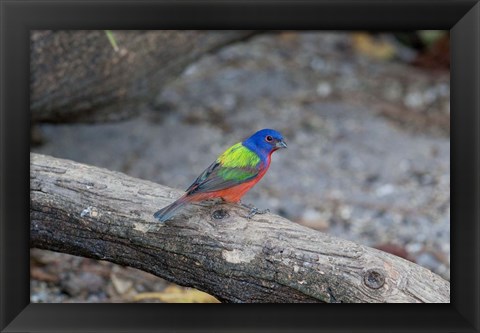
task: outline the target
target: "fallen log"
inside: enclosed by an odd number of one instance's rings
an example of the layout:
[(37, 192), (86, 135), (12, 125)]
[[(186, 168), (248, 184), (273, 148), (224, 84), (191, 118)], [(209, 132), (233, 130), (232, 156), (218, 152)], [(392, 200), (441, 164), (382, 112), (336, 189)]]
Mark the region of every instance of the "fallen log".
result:
[(31, 191), (31, 246), (51, 250), (108, 261), (140, 269), (181, 285), (193, 287), (211, 294), (226, 302), (450, 302), (450, 283), (427, 269), (396, 256), (313, 230), (272, 214), (255, 215), (251, 220), (244, 218), (249, 211), (237, 205), (207, 202), (192, 205), (164, 224), (157, 222), (152, 216), (155, 211), (180, 196), (181, 192), (155, 183), (130, 177), (124, 174), (70, 161), (32, 153), (30, 177)]
[(206, 54), (214, 51), (225, 45), (244, 39), (252, 35), (253, 31), (182, 31), (168, 30), (146, 31), (112, 31), (118, 50), (111, 45), (104, 30), (71, 31), (57, 31), (33, 30), (31, 36), (31, 64), (30, 68), (31, 96), (31, 114), (33, 122), (100, 122), (122, 120), (138, 114), (143, 107), (154, 105), (157, 97), (165, 85), (176, 78), (187, 66)]

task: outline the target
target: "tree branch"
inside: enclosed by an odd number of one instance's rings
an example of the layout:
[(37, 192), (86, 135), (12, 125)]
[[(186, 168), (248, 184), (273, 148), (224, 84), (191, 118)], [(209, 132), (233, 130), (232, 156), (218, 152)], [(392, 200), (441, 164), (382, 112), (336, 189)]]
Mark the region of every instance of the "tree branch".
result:
[(425, 268), (390, 254), (312, 230), (272, 214), (258, 215), (249, 221), (244, 217), (248, 212), (238, 205), (205, 203), (192, 205), (166, 224), (157, 223), (152, 216), (154, 212), (180, 196), (181, 192), (151, 182), (133, 178), (123, 174), (70, 161), (31, 153), (31, 246), (109, 261), (143, 270), (178, 284), (197, 288), (228, 302), (450, 302), (450, 283)]

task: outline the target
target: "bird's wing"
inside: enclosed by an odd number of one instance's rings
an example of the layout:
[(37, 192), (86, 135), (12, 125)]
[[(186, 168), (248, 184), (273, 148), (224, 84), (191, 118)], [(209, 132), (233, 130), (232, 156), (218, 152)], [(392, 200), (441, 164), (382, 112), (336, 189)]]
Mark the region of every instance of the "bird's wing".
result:
[(190, 193), (194, 191), (200, 185), (207, 180), (212, 173), (217, 167), (218, 169), (219, 163), (216, 161), (213, 163), (198, 176), (197, 178), (186, 190), (187, 193)]
[(212, 192), (232, 187), (253, 179), (259, 174), (261, 161), (257, 154), (251, 151), (240, 143), (238, 143), (225, 151), (221, 156), (204, 171), (186, 191), (187, 193), (191, 194), (199, 192)]

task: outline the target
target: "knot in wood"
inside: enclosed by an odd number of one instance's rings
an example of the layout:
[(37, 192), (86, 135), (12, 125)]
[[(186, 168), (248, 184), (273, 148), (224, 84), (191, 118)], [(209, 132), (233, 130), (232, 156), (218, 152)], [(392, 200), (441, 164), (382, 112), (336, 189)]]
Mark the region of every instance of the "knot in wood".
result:
[(229, 216), (228, 212), (227, 211), (223, 209), (218, 209), (220, 210), (215, 210), (211, 215), (213, 219), (220, 220), (225, 218)]
[(366, 286), (372, 289), (378, 289), (382, 287), (384, 285), (385, 281), (385, 275), (381, 270), (377, 269), (370, 269), (365, 272), (364, 277), (364, 282)]

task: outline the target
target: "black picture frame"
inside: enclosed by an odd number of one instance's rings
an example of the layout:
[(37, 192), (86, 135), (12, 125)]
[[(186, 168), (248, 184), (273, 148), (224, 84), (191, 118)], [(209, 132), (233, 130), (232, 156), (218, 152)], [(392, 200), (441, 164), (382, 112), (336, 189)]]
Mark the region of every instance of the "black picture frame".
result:
[[(159, 332), (194, 331), (217, 332), (280, 332), (333, 331), (356, 332), (390, 331), (479, 332), (479, 293), (479, 198), (480, 30), (480, 5), (476, 0), (386, 1), (365, 0), (331, 1), (120, 1), (2, 1), (0, 6), (1, 42), (1, 98), (0, 131), (1, 139), (0, 220), (1, 224), (0, 329), (4, 332), (76, 331), (80, 332), (105, 331)], [(375, 30), (449, 29), (451, 33), (451, 259), (451, 304), (395, 305), (363, 305), (345, 304), (337, 306), (297, 304), (281, 305), (277, 304), (225, 305), (209, 305), (137, 304), (29, 304), (29, 147), (30, 137), (29, 104), (29, 31), (35, 29), (244, 29)]]

